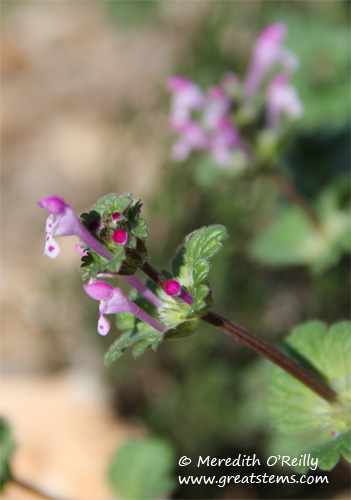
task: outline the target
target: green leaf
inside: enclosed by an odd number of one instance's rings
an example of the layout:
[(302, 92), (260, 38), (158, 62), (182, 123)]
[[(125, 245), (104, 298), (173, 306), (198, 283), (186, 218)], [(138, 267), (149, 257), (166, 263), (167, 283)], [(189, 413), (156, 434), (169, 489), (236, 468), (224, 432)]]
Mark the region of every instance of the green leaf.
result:
[[(313, 445), (302, 452), (302, 454), (310, 454), (314, 459), (318, 459), (318, 467), (323, 470), (330, 470), (336, 466), (341, 456), (347, 461), (351, 463), (351, 431), (348, 431), (326, 442), (315, 445)], [(309, 467), (297, 466), (293, 468), (301, 474), (307, 471)]]
[[(111, 345), (105, 357), (105, 365), (108, 366), (119, 359), (127, 348), (133, 346), (132, 353), (135, 357), (137, 357), (144, 353), (150, 347), (155, 350), (163, 340), (163, 334), (156, 330), (146, 323), (139, 320), (136, 320), (134, 328), (126, 332), (119, 337), (115, 343)], [(126, 318), (122, 318), (122, 322)]]
[(351, 323), (346, 321), (335, 324), (329, 328), (323, 323), (319, 321), (312, 321), (294, 328), (287, 339), (287, 343), (297, 355), (297, 360), (304, 361), (317, 373), (321, 373), (327, 384), (337, 392), (337, 401), (333, 404), (328, 403), (301, 383), (276, 366), (273, 368), (269, 388), (270, 393), (268, 404), (269, 410), (275, 420), (276, 426), (280, 431), (294, 434), (306, 432), (317, 441), (307, 449), (313, 457), (319, 455), (321, 468), (332, 468), (338, 460), (340, 453), (347, 459), (350, 455), (350, 441), (346, 440), (345, 435), (350, 432), (351, 420), (350, 396), (351, 392), (351, 368), (350, 364), (351, 344)]
[(223, 242), (228, 236), (226, 228), (220, 225), (214, 225), (203, 227), (187, 236), (183, 245), (178, 251), (172, 262), (172, 268), (176, 279), (180, 282), (182, 286), (194, 296), (194, 302), (188, 314), (188, 318), (201, 311), (203, 313), (205, 308), (209, 307), (211, 302), (210, 296), (211, 292), (210, 286), (206, 280), (210, 270), (210, 260), (214, 255), (220, 251), (223, 246)]
[(337, 200), (331, 199), (333, 188), (329, 188), (320, 196), (317, 206), (316, 213), (321, 223), (321, 230), (318, 230), (299, 208), (292, 206), (286, 207), (279, 212), (276, 219), (253, 240), (249, 249), (250, 256), (254, 259), (265, 264), (274, 266), (306, 265), (317, 271), (322, 271), (336, 263), (347, 248), (346, 242), (349, 231), (349, 217), (347, 213), (339, 209)]
[(120, 448), (116, 452), (112, 459), (108, 474), (109, 483), (118, 497), (127, 500), (151, 500), (159, 498), (167, 498), (176, 486), (175, 480), (172, 476), (172, 470), (175, 465), (175, 458), (172, 448), (168, 442), (160, 439), (152, 438), (144, 438), (144, 439), (129, 441)]
[(1, 451), (0, 458), (0, 491), (2, 491), (6, 483), (12, 479), (11, 470), (11, 466), (10, 464), (15, 447), (15, 443), (14, 442), (10, 425), (4, 418), (0, 418), (0, 447)]

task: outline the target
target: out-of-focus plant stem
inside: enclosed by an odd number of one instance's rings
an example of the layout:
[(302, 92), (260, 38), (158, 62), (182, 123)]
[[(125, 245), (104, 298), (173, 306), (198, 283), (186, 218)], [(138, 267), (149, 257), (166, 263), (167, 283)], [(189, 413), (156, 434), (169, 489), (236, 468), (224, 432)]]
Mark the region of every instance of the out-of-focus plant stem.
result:
[(312, 224), (316, 230), (322, 232), (323, 228), (321, 223), (317, 215), (311, 207), (307, 201), (298, 191), (292, 183), (285, 177), (276, 172), (271, 172), (270, 176), (284, 196), (292, 203), (300, 209)]

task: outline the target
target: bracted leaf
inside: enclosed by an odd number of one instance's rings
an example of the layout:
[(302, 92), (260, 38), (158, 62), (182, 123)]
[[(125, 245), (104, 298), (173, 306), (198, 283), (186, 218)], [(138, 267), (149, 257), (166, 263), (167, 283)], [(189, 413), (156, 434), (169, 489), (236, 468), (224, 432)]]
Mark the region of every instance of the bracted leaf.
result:
[(168, 341), (169, 340), (174, 340), (184, 338), (192, 335), (196, 333), (198, 322), (193, 320), (189, 321), (187, 321), (180, 324), (176, 327), (167, 330), (163, 335), (164, 340)]
[(172, 262), (172, 267), (175, 277), (194, 297), (194, 302), (188, 314), (188, 317), (200, 312), (209, 307), (210, 303), (210, 287), (206, 280), (210, 270), (210, 259), (221, 250), (224, 241), (228, 236), (226, 228), (220, 225), (203, 227), (187, 236), (183, 245), (178, 251)]
[[(134, 346), (133, 351), (133, 355), (138, 356), (142, 354), (148, 347), (156, 348), (162, 339), (163, 334), (159, 332), (147, 324), (141, 321), (138, 321), (134, 329), (126, 332), (120, 336), (114, 344), (113, 343), (105, 356), (105, 364), (107, 366), (118, 360), (126, 349), (129, 347)], [(137, 348), (140, 342), (146, 347), (144, 348)]]
[[(325, 464), (325, 469), (334, 466), (341, 452), (345, 458), (350, 454), (350, 442), (347, 449), (344, 438), (339, 440), (335, 438), (349, 432), (351, 424), (350, 414), (351, 374), (350, 358), (351, 350), (351, 322), (339, 322), (328, 329), (326, 325), (318, 321), (313, 321), (296, 327), (287, 338), (287, 342), (297, 354), (296, 359), (303, 362), (317, 373), (323, 374), (326, 383), (337, 392), (337, 401), (331, 405), (294, 378), (278, 367), (273, 367), (269, 388), (270, 392), (268, 404), (270, 412), (273, 416), (280, 431), (290, 433), (296, 433), (308, 431), (319, 435), (316, 443), (311, 445), (308, 452), (318, 454), (321, 460), (319, 464)], [(345, 443), (344, 449), (339, 443)]]
[(114, 193), (110, 193), (99, 200), (91, 209), (96, 211), (101, 214), (104, 213), (110, 215), (115, 212), (123, 213), (132, 202), (132, 193), (125, 193), (121, 195)]

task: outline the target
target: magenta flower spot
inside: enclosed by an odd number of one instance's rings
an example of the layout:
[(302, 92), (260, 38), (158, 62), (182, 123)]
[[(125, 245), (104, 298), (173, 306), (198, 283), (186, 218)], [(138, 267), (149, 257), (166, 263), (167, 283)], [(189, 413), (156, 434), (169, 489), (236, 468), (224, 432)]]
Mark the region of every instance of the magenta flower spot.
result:
[(121, 216), (122, 215), (118, 212), (116, 212), (112, 214), (112, 218), (115, 222), (116, 221), (120, 220)]
[(170, 296), (177, 296), (180, 294), (182, 289), (180, 284), (178, 281), (174, 280), (170, 280), (165, 284), (164, 289), (165, 293)]
[(123, 246), (126, 245), (129, 239), (129, 236), (127, 232), (123, 229), (119, 228), (114, 231), (113, 236), (112, 238), (114, 242)]
[(66, 207), (66, 203), (65, 202), (61, 197), (55, 196), (50, 196), (43, 198), (36, 203), (42, 208), (46, 209), (50, 212), (56, 215), (61, 214), (63, 213)]
[(334, 437), (338, 437), (340, 434), (340, 432), (336, 431), (332, 431), (330, 434)]
[(61, 250), (59, 245), (50, 234), (47, 235), (45, 247), (44, 254), (53, 259), (57, 257), (60, 253)]
[(104, 336), (108, 334), (110, 329), (110, 322), (101, 312), (99, 315), (98, 325), (98, 329), (97, 330), (100, 335)]

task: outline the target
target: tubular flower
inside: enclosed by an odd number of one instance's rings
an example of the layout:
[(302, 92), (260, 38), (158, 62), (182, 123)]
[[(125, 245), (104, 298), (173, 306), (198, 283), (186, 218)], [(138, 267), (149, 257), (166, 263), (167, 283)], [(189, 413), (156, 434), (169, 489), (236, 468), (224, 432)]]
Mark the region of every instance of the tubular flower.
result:
[(255, 95), (259, 88), (265, 75), (276, 65), (282, 66), (285, 71), (292, 72), (298, 67), (298, 60), (297, 56), (283, 45), (286, 35), (286, 24), (279, 22), (270, 25), (261, 32), (256, 41), (253, 49), (252, 60), (244, 84), (244, 94), (247, 99)]
[(165, 283), (164, 289), (165, 293), (169, 296), (176, 296), (178, 297), (186, 303), (190, 305), (192, 305), (194, 301), (194, 298), (187, 292), (186, 291), (177, 280), (170, 280)]
[(193, 110), (201, 110), (204, 102), (204, 95), (200, 88), (194, 83), (184, 77), (175, 75), (169, 78), (167, 84), (168, 90), (172, 93), (171, 114), (170, 120), (172, 127), (178, 128), (180, 126), (189, 121)]
[(191, 152), (194, 150), (205, 151), (209, 149), (210, 142), (208, 137), (206, 133), (201, 124), (194, 121), (187, 121), (177, 127), (177, 131), (179, 135), (178, 139), (174, 145), (172, 151), (173, 156), (176, 160), (181, 161), (186, 160)]
[(247, 152), (244, 145), (239, 131), (229, 119), (222, 118), (218, 124), (217, 131), (213, 136), (211, 142), (211, 150), (213, 158), (219, 167), (227, 167), (233, 162), (233, 154), (236, 150), (240, 150), (246, 155)]
[(46, 222), (46, 242), (44, 254), (52, 258), (56, 258), (60, 252), (60, 247), (53, 237), (56, 236), (64, 236), (75, 235), (92, 250), (108, 260), (113, 257), (108, 250), (94, 238), (90, 232), (85, 227), (79, 219), (70, 205), (66, 204), (64, 200), (57, 196), (47, 196), (36, 203), (42, 208), (46, 209), (51, 212)]
[(281, 73), (275, 76), (267, 87), (266, 112), (266, 118), (269, 128), (275, 129), (279, 127), (281, 116), (284, 114), (292, 119), (298, 119), (303, 113), (303, 107), (296, 90), (289, 82), (289, 75)]
[(116, 314), (124, 312), (129, 312), (141, 320), (147, 323), (158, 331), (163, 332), (165, 328), (163, 325), (150, 316), (133, 302), (125, 296), (121, 289), (115, 288), (108, 283), (101, 281), (96, 281), (84, 286), (84, 289), (88, 295), (94, 299), (99, 301), (99, 308), (98, 333), (101, 335), (107, 335), (110, 329), (110, 321), (103, 315), (110, 314)]

